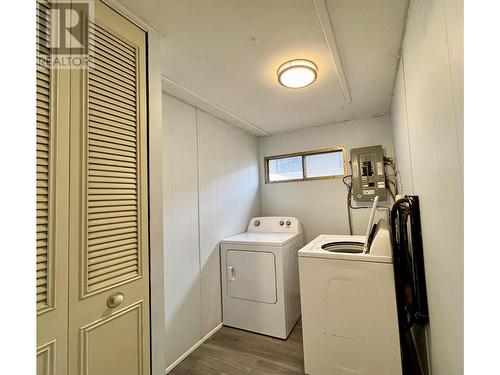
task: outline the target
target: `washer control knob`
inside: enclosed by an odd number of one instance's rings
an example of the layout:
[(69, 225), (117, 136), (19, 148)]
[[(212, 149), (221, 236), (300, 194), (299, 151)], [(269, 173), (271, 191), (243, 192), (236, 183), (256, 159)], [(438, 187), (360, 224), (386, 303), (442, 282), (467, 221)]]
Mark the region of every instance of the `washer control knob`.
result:
[(291, 221), (287, 220), (289, 221), (286, 221), (286, 225), (287, 227), (291, 226)]
[(256, 227), (260, 225), (260, 221), (259, 220), (255, 220), (254, 222), (254, 226), (256, 226)]
[(280, 226), (283, 226), (284, 225), (284, 221), (282, 219), (279, 223)]

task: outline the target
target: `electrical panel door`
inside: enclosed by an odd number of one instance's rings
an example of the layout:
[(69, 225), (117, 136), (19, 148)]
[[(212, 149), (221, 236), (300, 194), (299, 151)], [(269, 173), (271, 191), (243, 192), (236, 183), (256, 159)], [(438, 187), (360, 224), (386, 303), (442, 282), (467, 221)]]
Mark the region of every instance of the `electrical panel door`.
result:
[(387, 200), (387, 195), (385, 177), (384, 158), (382, 145), (374, 146), (361, 148), (351, 149), (352, 189), (352, 194), (355, 201), (372, 201), (377, 195), (380, 200)]

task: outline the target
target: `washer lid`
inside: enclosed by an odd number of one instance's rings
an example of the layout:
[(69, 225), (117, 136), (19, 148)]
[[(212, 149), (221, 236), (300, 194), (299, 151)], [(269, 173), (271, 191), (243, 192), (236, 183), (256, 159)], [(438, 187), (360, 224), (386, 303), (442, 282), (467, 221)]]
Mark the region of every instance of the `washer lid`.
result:
[(246, 232), (221, 240), (221, 244), (234, 244), (257, 245), (267, 245), (282, 246), (289, 242), (301, 234), (294, 233), (250, 233)]
[[(336, 252), (323, 249), (323, 245), (334, 243), (344, 243), (344, 247), (347, 242), (351, 242), (363, 244), (366, 237), (362, 236), (330, 235), (321, 235), (299, 250), (298, 257), (305, 257), (322, 258), (342, 260), (368, 262), (392, 263), (392, 256), (378, 254), (362, 253), (357, 252), (352, 253), (346, 252)], [(390, 242), (386, 245), (390, 246)], [(356, 245), (353, 248), (360, 246)]]

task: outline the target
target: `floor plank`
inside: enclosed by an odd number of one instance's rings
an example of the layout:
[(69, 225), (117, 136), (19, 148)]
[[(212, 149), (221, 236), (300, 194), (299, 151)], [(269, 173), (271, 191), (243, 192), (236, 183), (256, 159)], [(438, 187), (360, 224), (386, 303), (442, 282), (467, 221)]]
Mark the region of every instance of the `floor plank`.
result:
[(287, 340), (283, 340), (253, 333), (224, 326), (208, 340), (192, 353), (174, 369), (169, 373), (173, 375), (243, 375), (247, 374), (254, 375), (274, 374), (304, 375), (303, 366), (302, 328), (300, 319)]

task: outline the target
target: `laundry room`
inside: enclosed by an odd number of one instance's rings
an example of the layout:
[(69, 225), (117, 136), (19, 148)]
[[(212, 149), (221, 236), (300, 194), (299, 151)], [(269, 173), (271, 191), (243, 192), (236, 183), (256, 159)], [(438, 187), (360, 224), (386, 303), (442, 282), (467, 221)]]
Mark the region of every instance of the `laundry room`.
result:
[[(356, 371), (367, 374), (397, 374), (461, 373), (462, 319), (460, 248), (464, 245), (452, 233), (462, 232), (460, 207), (451, 202), (462, 199), (461, 31), (459, 3), (438, 3), (428, 11), (423, 1), (343, 1), (244, 2), (237, 6), (221, 6), (214, 15), (213, 10), (217, 3), (203, 2), (196, 10), (188, 2), (170, 2), (154, 12), (124, 1), (162, 34), (164, 313), (152, 335), (166, 344), (162, 353), (165, 368), (173, 374), (231, 373), (345, 374)], [(299, 262), (289, 256), (321, 235), (355, 235), (342, 240), (364, 242), (374, 197), (380, 195), (373, 223), (387, 221), (394, 201), (410, 194), (420, 198), (425, 260), (425, 302), (430, 307), (421, 314), (431, 317), (412, 324), (410, 342), (411, 352), (400, 356), (395, 296), (385, 296), (382, 290), (392, 290), (392, 264), (376, 264), (387, 271), (358, 289), (345, 289), (364, 298), (361, 304), (346, 295), (340, 301), (328, 301), (336, 292), (334, 288), (315, 298), (299, 284)], [(361, 184), (362, 165), (354, 179), (353, 158), (372, 155), (369, 165), (385, 175), (368, 189), (358, 188), (356, 194), (369, 194), (360, 198), (353, 196), (354, 184)], [(287, 244), (265, 232), (294, 233), (287, 228), (288, 220), (301, 231), (299, 241), (293, 237)], [(385, 343), (373, 357), (354, 354), (380, 339), (382, 331)], [(322, 319), (318, 309), (332, 318), (346, 315), (353, 319), (339, 319), (336, 325), (312, 325)], [(308, 279), (300, 270), (300, 283), (321, 288), (322, 279)], [(359, 311), (377, 309), (376, 317), (388, 316), (389, 321), (365, 318)], [(435, 184), (452, 181), (456, 188), (440, 192)], [(441, 207), (441, 217), (428, 218), (431, 207)], [(369, 331), (366, 324), (381, 327), (363, 338), (359, 330)], [(315, 337), (312, 331), (328, 331), (331, 338)], [(411, 362), (414, 371), (402, 370), (402, 361)], [(435, 226), (450, 215), (449, 228)], [(439, 291), (454, 288), (457, 292), (444, 297)], [(435, 49), (435, 57), (422, 47), (423, 42)], [(336, 303), (349, 303), (349, 309), (338, 311)], [(428, 18), (434, 21), (431, 28), (421, 28)], [(449, 69), (454, 74), (440, 77), (440, 70)], [(454, 15), (446, 26), (444, 11)], [(440, 271), (446, 258), (447, 278)], [(425, 57), (429, 71), (419, 64)], [(433, 94), (422, 96), (422, 89)], [(341, 277), (354, 280), (348, 273)]]
[[(59, 1), (37, 0), (36, 143), (37, 234), (36, 241), (36, 374), (143, 375), (277, 374), (342, 375), (464, 375), (464, 3), (459, 0), (103, 0)], [(71, 22), (87, 32), (82, 39), (85, 48), (75, 51), (76, 33), (65, 53), (71, 57), (89, 54), (89, 66), (72, 59), (68, 70), (55, 66), (53, 58), (64, 50), (53, 45), (54, 23)], [(56, 16), (69, 9), (72, 16), (64, 21)]]

